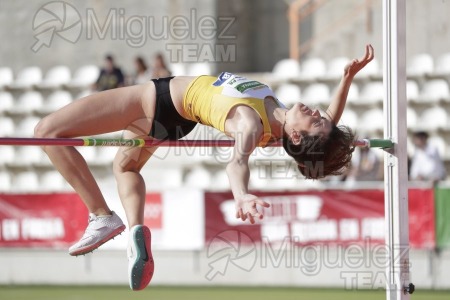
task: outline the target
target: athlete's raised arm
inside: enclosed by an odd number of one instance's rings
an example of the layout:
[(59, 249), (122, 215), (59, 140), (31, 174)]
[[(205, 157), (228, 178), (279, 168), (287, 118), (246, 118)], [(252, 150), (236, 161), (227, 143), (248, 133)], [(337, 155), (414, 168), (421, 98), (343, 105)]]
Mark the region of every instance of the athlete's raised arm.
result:
[(250, 118), (241, 118), (231, 126), (235, 129), (233, 135), (235, 139), (235, 145), (233, 151), (233, 156), (227, 165), (226, 170), (229, 180), (232, 192), (235, 200), (236, 208), (236, 217), (240, 218), (244, 221), (249, 220), (251, 224), (255, 224), (255, 219), (262, 219), (263, 217), (262, 213), (257, 210), (257, 205), (264, 207), (271, 207), (268, 203), (263, 201), (256, 196), (248, 193), (248, 187), (250, 175), (250, 171), (248, 165), (249, 157), (256, 147), (262, 134), (262, 127), (258, 117), (257, 121)]
[(339, 86), (336, 93), (329, 106), (326, 112), (327, 118), (335, 124), (338, 124), (344, 110), (350, 86), (355, 75), (364, 67), (374, 58), (374, 51), (372, 45), (366, 45), (366, 51), (364, 57), (360, 59), (355, 59), (350, 62), (344, 69), (344, 73)]

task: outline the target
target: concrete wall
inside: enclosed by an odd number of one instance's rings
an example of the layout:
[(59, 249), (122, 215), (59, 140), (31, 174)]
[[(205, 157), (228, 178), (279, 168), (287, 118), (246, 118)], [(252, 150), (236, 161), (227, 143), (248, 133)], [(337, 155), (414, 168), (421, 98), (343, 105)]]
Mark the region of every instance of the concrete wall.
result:
[[(450, 1), (434, 0), (406, 0), (407, 13), (407, 60), (418, 53), (430, 53), (435, 59), (444, 53), (450, 52), (450, 21), (448, 17), (450, 13)], [(368, 11), (362, 11), (352, 20), (341, 26), (335, 26), (336, 30), (319, 41), (308, 55), (330, 59), (337, 56), (359, 57), (366, 43), (372, 43), (377, 51), (376, 55), (382, 61), (382, 1), (373, 1), (373, 9)], [(363, 2), (359, 0), (341, 0), (339, 1), (329, 1), (315, 14), (313, 29), (313, 36), (318, 36), (338, 20)]]
[[(2, 43), (0, 50), (0, 66), (10, 66), (16, 72), (26, 66), (37, 65), (45, 70), (57, 64), (67, 64), (72, 70), (83, 64), (101, 64), (104, 54), (111, 53), (115, 55), (119, 64), (128, 72), (133, 71), (132, 60), (136, 55), (142, 55), (148, 59), (157, 51), (162, 51), (168, 56), (167, 45), (173, 43), (198, 44), (206, 45), (225, 44), (236, 45), (237, 55), (235, 60), (216, 60), (218, 71), (225, 70), (245, 72), (270, 71), (278, 60), (289, 56), (289, 28), (286, 16), (288, 7), (286, 1), (258, 0), (166, 0), (145, 1), (95, 0), (65, 1), (75, 7), (82, 17), (83, 31), (79, 41), (72, 43), (55, 36), (49, 48), (43, 47), (36, 53), (31, 51), (37, 31), (33, 30), (33, 22), (35, 14), (50, 1), (44, 0), (27, 1), (23, 0), (12, 1), (0, 0), (0, 39)], [(334, 22), (363, 2), (359, 0), (327, 1), (313, 17), (303, 21), (301, 25), (301, 39), (303, 43), (313, 37), (318, 38), (318, 42), (306, 56), (318, 56), (328, 60), (337, 56), (359, 57), (363, 45), (368, 42), (373, 43), (381, 60), (382, 47), (382, 12), (381, 1), (375, 1), (372, 11), (361, 11), (356, 18), (342, 26), (334, 26)], [(229, 39), (218, 38), (205, 40), (200, 38), (176, 40), (172, 38), (156, 39), (147, 34), (144, 42), (135, 47), (126, 42), (126, 38), (112, 38), (110, 33), (103, 39), (95, 35), (90, 40), (86, 35), (87, 30), (93, 30), (86, 24), (87, 18), (86, 13), (89, 9), (97, 14), (99, 25), (104, 24), (111, 9), (116, 9), (126, 22), (135, 16), (152, 17), (156, 26), (151, 29), (147, 26), (147, 32), (161, 32), (163, 17), (171, 20), (177, 16), (184, 16), (191, 20), (191, 8), (195, 8), (197, 16), (195, 22), (205, 15), (214, 18), (221, 29), (227, 24), (218, 20), (219, 17), (234, 17), (235, 21), (226, 33), (236, 37)], [(408, 58), (415, 54), (423, 52), (431, 53), (435, 57), (449, 51), (450, 23), (448, 16), (450, 12), (450, 2), (441, 0), (407, 0), (407, 34)], [(329, 35), (321, 37), (324, 29), (331, 27), (336, 29)], [(136, 20), (130, 29), (139, 30), (140, 23)], [(116, 22), (115, 30), (125, 27)], [(195, 31), (194, 25), (189, 30)]]
[[(133, 71), (132, 60), (136, 55), (142, 55), (148, 59), (156, 52), (161, 51), (169, 58), (168, 44), (178, 43), (204, 45), (227, 44), (237, 47), (237, 59), (222, 59), (218, 56), (216, 60), (220, 70), (238, 71), (242, 72), (271, 70), (276, 62), (288, 55), (288, 27), (286, 17), (287, 4), (283, 1), (262, 0), (235, 0), (231, 1), (219, 0), (166, 0), (144, 1), (97, 0), (65, 1), (75, 8), (76, 12), (70, 9), (67, 10), (69, 17), (77, 18), (76, 11), (80, 14), (83, 28), (80, 38), (74, 43), (62, 39), (56, 34), (49, 48), (44, 46), (36, 53), (30, 49), (36, 43), (35, 35), (41, 30), (33, 28), (35, 15), (50, 1), (46, 0), (27, 1), (23, 0), (14, 1), (0, 0), (0, 39), (2, 43), (0, 50), (0, 66), (11, 66), (15, 73), (26, 66), (37, 65), (45, 70), (57, 64), (64, 64), (73, 69), (86, 64), (101, 64), (103, 56), (108, 52), (116, 56), (118, 64), (128, 72)], [(230, 25), (223, 33), (230, 39), (220, 35), (213, 39), (192, 38), (176, 39), (171, 36), (166, 39), (156, 39), (150, 35), (164, 31), (163, 18), (173, 19), (182, 16), (192, 22), (189, 27), (190, 32), (196, 32), (199, 20), (203, 17), (212, 17), (220, 29)], [(111, 33), (114, 29), (118, 33), (129, 24), (136, 35), (141, 25), (138, 20), (128, 23), (134, 17), (153, 18), (153, 24), (145, 24), (147, 32), (144, 42), (139, 41), (141, 37), (135, 38), (134, 47), (128, 41), (132, 35), (127, 30), (124, 37), (113, 37)], [(115, 10), (117, 21), (109, 27), (105, 38), (98, 37), (97, 32), (89, 18), (88, 11), (94, 12), (100, 26), (106, 24), (111, 10)], [(230, 23), (220, 18), (230, 17), (235, 19)], [(195, 17), (191, 13), (191, 9), (195, 9)], [(57, 27), (62, 24), (49, 23)], [(93, 32), (91, 39), (88, 32)]]
[[(134, 71), (133, 58), (137, 55), (143, 55), (149, 62), (154, 53), (162, 51), (168, 59), (169, 54), (166, 49), (166, 45), (172, 43), (199, 43), (214, 44), (215, 40), (203, 40), (197, 36), (195, 39), (187, 38), (179, 40), (169, 33), (166, 38), (154, 38), (164, 32), (168, 32), (171, 27), (164, 27), (166, 22), (170, 22), (176, 17), (183, 17), (192, 22), (189, 26), (189, 30), (195, 30), (195, 23), (203, 16), (210, 16), (215, 18), (216, 9), (214, 1), (204, 0), (191, 0), (187, 1), (173, 0), (167, 1), (163, 0), (147, 1), (94, 0), (64, 1), (76, 8), (67, 10), (67, 17), (74, 19), (78, 18), (76, 14), (78, 12), (81, 18), (82, 29), (79, 39), (74, 42), (65, 40), (56, 34), (53, 39), (49, 48), (44, 46), (36, 52), (30, 50), (36, 41), (35, 34), (41, 30), (33, 30), (33, 22), (35, 15), (51, 1), (43, 0), (28, 1), (22, 0), (14, 1), (0, 0), (0, 39), (2, 43), (0, 50), (0, 66), (10, 66), (15, 73), (26, 66), (35, 65), (40, 67), (45, 71), (51, 67), (60, 64), (69, 66), (72, 70), (76, 70), (79, 66), (89, 64), (102, 64), (104, 55), (108, 53), (113, 54), (116, 58), (117, 62), (125, 71), (130, 72)], [(98, 27), (106, 32), (104, 37), (99, 37), (99, 30), (95, 28), (95, 22), (92, 17), (95, 13), (98, 26), (105, 26), (110, 15), (116, 16), (116, 22), (112, 21), (107, 29)], [(49, 24), (58, 28), (61, 24), (54, 22)], [(195, 15), (191, 16), (191, 7), (195, 7)], [(40, 24), (44, 21), (35, 23)]]
[[(375, 264), (368, 251), (363, 259), (365, 265), (359, 266), (352, 264), (348, 256), (338, 256), (336, 251), (331, 251), (327, 260), (320, 260), (297, 251), (274, 252), (278, 257), (271, 257), (261, 249), (243, 251), (249, 254), (239, 259), (232, 258), (231, 262), (224, 261), (221, 265), (213, 265), (214, 259), (208, 256), (207, 251), (189, 252), (160, 251), (154, 252), (155, 264), (155, 274), (152, 283), (156, 285), (247, 285), (316, 287), (363, 288), (370, 289), (384, 286), (384, 269)], [(10, 249), (0, 249), (0, 284), (7, 284), (94, 285), (98, 284), (115, 285), (128, 285), (126, 250), (98, 250), (92, 254), (77, 258), (68, 256), (67, 251)], [(411, 254), (411, 280), (418, 289), (450, 289), (447, 271), (450, 266), (450, 250), (438, 254), (422, 250), (413, 250)]]
[(289, 56), (289, 29), (287, 19), (287, 12), (288, 6), (285, 1), (261, 0), (238, 0), (224, 1), (219, 0), (217, 3), (217, 16), (228, 15), (236, 17), (236, 24), (233, 28), (237, 40), (229, 42), (238, 44), (238, 59), (237, 63), (231, 64), (219, 64), (219, 68), (238, 72), (262, 72), (272, 70), (276, 62)]

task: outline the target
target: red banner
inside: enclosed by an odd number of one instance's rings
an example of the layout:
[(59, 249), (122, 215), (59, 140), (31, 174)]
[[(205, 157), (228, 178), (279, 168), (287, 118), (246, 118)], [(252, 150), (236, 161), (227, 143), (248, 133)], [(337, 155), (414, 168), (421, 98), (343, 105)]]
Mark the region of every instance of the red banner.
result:
[(146, 200), (144, 210), (144, 224), (153, 230), (156, 229), (162, 229), (162, 219), (163, 215), (161, 193), (148, 193), (146, 196)]
[[(333, 244), (346, 245), (358, 243), (384, 243), (384, 190), (360, 190), (356, 191), (329, 190), (325, 191), (288, 192), (280, 193), (253, 193), (271, 204), (271, 208), (264, 209), (264, 219), (254, 226), (235, 218), (235, 212), (234, 201), (231, 193), (205, 193), (205, 234), (207, 244), (216, 236), (228, 230), (237, 230), (246, 234), (253, 242), (283, 243), (286, 239), (298, 245), (325, 244)], [(410, 245), (414, 248), (434, 248), (435, 242), (434, 193), (432, 189), (410, 189), (409, 194)]]
[(87, 225), (88, 212), (78, 195), (71, 193), (69, 194), (59, 193), (57, 194), (34, 194), (0, 195), (0, 247), (49, 247), (66, 248), (77, 241), (82, 236)]

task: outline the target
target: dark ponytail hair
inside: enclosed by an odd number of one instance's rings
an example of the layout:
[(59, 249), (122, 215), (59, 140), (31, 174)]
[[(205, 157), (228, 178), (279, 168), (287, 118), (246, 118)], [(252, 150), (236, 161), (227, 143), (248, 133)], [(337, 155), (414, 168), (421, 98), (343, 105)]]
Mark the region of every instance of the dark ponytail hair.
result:
[(297, 162), (299, 171), (308, 179), (317, 179), (325, 177), (329, 175), (341, 175), (346, 167), (350, 164), (354, 148), (355, 135), (349, 127), (332, 125), (332, 129), (328, 136), (314, 136), (306, 135), (302, 136), (301, 143), (295, 146), (288, 137), (284, 137), (283, 142), (283, 146), (286, 152)]

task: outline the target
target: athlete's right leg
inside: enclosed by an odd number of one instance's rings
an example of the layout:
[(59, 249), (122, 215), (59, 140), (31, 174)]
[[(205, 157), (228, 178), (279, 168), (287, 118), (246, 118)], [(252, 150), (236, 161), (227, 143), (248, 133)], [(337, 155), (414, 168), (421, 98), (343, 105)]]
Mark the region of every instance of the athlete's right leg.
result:
[[(138, 120), (151, 119), (154, 113), (154, 104), (148, 95), (154, 93), (153, 83), (145, 85), (112, 90), (95, 94), (79, 100), (44, 118), (35, 129), (35, 136), (41, 138), (67, 138), (105, 133), (125, 129)], [(43, 148), (56, 168), (71, 185), (80, 196), (90, 212), (91, 220), (83, 238), (68, 251), (73, 255), (79, 255), (93, 250), (126, 228), (117, 216), (113, 215), (114, 219), (105, 220), (103, 216), (112, 214), (109, 209), (84, 159), (74, 147), (65, 147), (47, 146)], [(113, 224), (108, 229), (109, 223)]]
[[(138, 120), (153, 117), (154, 103), (146, 103), (143, 95), (147, 92), (154, 92), (154, 87), (146, 85), (118, 89), (97, 93), (76, 101), (51, 114), (43, 119), (37, 126), (35, 130), (35, 138), (68, 138), (106, 133), (125, 129)], [(90, 212), (96, 215), (105, 215), (111, 213), (84, 159), (74, 147), (46, 146), (43, 148), (56, 168), (81, 197)]]

